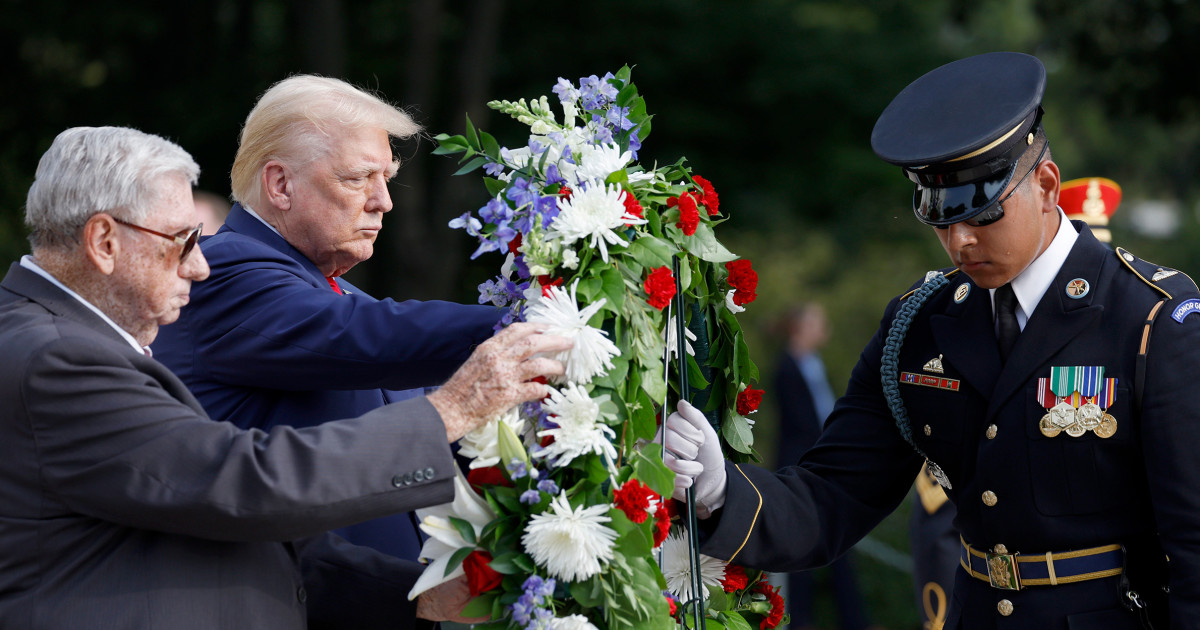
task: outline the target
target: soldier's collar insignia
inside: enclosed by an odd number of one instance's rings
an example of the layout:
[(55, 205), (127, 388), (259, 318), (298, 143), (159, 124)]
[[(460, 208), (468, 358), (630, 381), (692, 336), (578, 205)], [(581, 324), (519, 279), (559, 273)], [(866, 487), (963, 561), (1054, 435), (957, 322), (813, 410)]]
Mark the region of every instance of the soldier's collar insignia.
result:
[(1200, 312), (1200, 299), (1194, 298), (1185, 301), (1178, 305), (1172, 312), (1172, 318), (1176, 321), (1180, 323), (1189, 315), (1196, 312)]
[(1133, 255), (1128, 252), (1122, 252), (1122, 256), (1126, 261), (1130, 262), (1134, 262), (1135, 258)]
[(1165, 279), (1178, 274), (1179, 272), (1175, 270), (1165, 270), (1160, 267), (1152, 276), (1151, 280), (1155, 282)]
[(1079, 299), (1087, 295), (1090, 290), (1090, 285), (1084, 278), (1076, 278), (1067, 283), (1065, 290), (1066, 295), (1073, 299)]
[(944, 355), (940, 354), (936, 357), (931, 359), (923, 365), (923, 370), (925, 371), (938, 374), (944, 374), (944, 369), (942, 359)]
[(966, 298), (970, 292), (970, 286), (968, 283), (964, 283), (957, 286), (954, 296), (955, 303), (962, 303)]

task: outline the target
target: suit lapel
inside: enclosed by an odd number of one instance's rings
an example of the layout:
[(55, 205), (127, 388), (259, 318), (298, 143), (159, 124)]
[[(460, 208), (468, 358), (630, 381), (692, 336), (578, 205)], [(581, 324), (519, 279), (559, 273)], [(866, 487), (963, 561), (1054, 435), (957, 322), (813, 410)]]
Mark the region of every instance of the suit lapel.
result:
[(132, 352), (136, 352), (122, 336), (107, 322), (90, 309), (36, 273), (21, 266), (18, 262), (13, 262), (2, 284), (3, 288), (15, 294), (26, 298), (38, 304), (54, 315), (71, 319), (117, 341)]
[(241, 204), (237, 202), (231, 210), (221, 231), (229, 231), (253, 238), (267, 245), (292, 259), (302, 266), (307, 271), (314, 286), (329, 290), (328, 282), (313, 262), (264, 223), (248, 213)]
[[(1107, 250), (1086, 230), (1081, 230), (1080, 235), (1063, 265), (1043, 296), (1020, 336), (993, 392), (989, 415), (993, 415), (998, 408), (1040, 371), (1051, 358), (1082, 332), (1090, 328), (1101, 315), (1103, 307), (1095, 302), (1101, 285), (1099, 281), (1105, 265), (1112, 263)], [(1081, 277), (1088, 283), (1089, 291), (1078, 299), (1067, 296), (1066, 284)]]

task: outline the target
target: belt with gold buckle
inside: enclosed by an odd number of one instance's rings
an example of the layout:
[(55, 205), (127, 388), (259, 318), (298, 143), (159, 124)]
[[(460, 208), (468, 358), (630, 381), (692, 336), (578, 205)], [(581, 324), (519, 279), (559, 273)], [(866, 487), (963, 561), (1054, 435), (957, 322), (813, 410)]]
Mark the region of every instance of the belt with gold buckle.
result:
[(1070, 551), (1032, 554), (1011, 553), (1000, 544), (991, 551), (984, 551), (974, 548), (960, 538), (961, 545), (960, 564), (972, 577), (989, 583), (995, 589), (1015, 591), (1030, 586), (1049, 586), (1103, 578), (1122, 574), (1124, 565), (1124, 549), (1116, 544)]

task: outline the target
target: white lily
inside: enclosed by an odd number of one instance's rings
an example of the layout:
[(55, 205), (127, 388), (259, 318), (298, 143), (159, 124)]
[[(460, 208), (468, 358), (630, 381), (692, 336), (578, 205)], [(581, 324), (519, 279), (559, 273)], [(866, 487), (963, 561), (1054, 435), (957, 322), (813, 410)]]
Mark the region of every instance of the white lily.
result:
[(470, 486), (459, 471), (454, 480), (455, 496), (453, 502), (419, 510), (415, 513), (421, 521), (420, 529), (430, 536), (422, 547), (420, 557), (429, 563), (408, 594), (408, 599), (412, 600), (427, 590), (465, 574), (461, 563), (448, 572), (449, 562), (454, 553), (465, 547), (475, 547), (474, 543), (466, 541), (448, 518), (454, 517), (471, 523), (477, 537), (496, 516), (490, 507)]

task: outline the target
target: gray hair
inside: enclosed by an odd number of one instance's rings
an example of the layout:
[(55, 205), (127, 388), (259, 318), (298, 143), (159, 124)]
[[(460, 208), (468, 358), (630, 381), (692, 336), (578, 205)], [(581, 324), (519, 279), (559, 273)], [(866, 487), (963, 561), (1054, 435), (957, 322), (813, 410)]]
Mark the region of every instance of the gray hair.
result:
[(79, 232), (93, 215), (104, 212), (138, 224), (145, 218), (162, 191), (161, 178), (176, 174), (195, 186), (200, 171), (199, 166), (185, 150), (168, 140), (130, 128), (112, 127), (74, 127), (59, 134), (39, 162), (33, 183), (28, 191), (25, 220), (31, 231), (29, 239), (33, 248), (63, 247), (77, 242)]
[(269, 161), (276, 160), (298, 167), (320, 158), (330, 150), (330, 136), (339, 129), (372, 127), (385, 130), (389, 136), (404, 139), (421, 132), (421, 128), (408, 114), (378, 97), (337, 79), (312, 75), (296, 75), (276, 83), (263, 94), (245, 121), (231, 173), (232, 196), (235, 200), (254, 207), (261, 204), (259, 178), (263, 168)]

